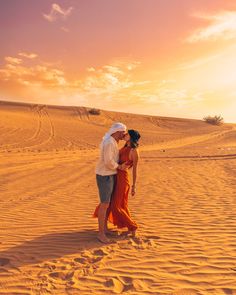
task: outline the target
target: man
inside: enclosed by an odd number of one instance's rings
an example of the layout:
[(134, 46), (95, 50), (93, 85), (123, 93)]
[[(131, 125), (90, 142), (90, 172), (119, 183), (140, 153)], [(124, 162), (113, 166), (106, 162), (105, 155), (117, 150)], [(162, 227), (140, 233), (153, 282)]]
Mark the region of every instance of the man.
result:
[(110, 242), (106, 235), (107, 227), (107, 211), (111, 198), (114, 187), (115, 180), (115, 176), (117, 173), (117, 169), (124, 170), (128, 168), (125, 162), (121, 165), (118, 164), (119, 158), (119, 153), (118, 144), (119, 140), (123, 139), (126, 132), (126, 126), (121, 123), (114, 123), (108, 132), (104, 136), (100, 146), (100, 158), (96, 167), (96, 179), (99, 192), (100, 202), (98, 212), (98, 223), (99, 229), (98, 238), (100, 242), (104, 243), (108, 243)]

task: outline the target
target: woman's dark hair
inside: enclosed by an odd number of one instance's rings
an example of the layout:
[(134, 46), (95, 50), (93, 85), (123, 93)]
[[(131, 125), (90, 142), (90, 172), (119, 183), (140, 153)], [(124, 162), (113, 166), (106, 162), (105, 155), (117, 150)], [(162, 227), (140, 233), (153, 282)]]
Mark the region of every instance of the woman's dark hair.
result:
[(128, 129), (128, 133), (130, 136), (130, 143), (132, 148), (136, 148), (140, 145), (139, 144), (138, 142), (141, 136), (140, 133), (136, 130), (131, 130), (133, 129), (129, 130)]

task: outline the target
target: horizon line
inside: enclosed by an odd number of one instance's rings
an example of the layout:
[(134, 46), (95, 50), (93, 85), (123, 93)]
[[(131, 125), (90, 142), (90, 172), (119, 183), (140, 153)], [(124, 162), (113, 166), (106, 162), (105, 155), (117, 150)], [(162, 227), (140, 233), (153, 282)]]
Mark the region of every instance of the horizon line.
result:
[[(134, 113), (122, 111), (118, 111), (110, 109), (106, 109), (88, 106), (78, 105), (69, 105), (49, 104), (32, 102), (26, 102), (20, 101), (8, 100), (0, 99), (0, 104), (3, 103), (15, 104), (22, 105), (36, 105), (53, 107), (68, 108), (78, 107), (82, 108), (91, 109), (97, 109), (103, 111), (113, 112), (118, 113), (130, 114), (134, 115), (143, 116), (155, 117), (164, 118), (169, 118), (176, 119), (187, 120), (204, 121), (203, 119), (191, 118), (175, 117), (159, 115), (155, 115), (144, 113)], [(224, 124), (236, 124), (236, 122), (224, 122)]]

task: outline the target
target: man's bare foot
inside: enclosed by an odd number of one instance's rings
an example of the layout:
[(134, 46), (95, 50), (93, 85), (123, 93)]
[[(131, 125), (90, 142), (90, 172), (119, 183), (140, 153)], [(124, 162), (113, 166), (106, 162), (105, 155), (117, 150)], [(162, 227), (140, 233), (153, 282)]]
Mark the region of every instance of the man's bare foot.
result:
[(110, 241), (106, 236), (107, 235), (98, 234), (97, 239), (102, 243), (106, 244), (111, 243), (111, 239)]
[(104, 230), (105, 233), (109, 231), (108, 227), (106, 226), (108, 225), (105, 225)]

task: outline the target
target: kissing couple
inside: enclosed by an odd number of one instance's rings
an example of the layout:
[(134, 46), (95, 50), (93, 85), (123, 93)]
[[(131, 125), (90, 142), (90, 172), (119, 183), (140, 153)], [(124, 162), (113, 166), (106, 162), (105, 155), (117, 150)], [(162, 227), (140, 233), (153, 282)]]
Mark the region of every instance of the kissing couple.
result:
[[(128, 228), (127, 234), (132, 234), (134, 237), (138, 227), (137, 223), (132, 219), (128, 207), (128, 197), (130, 189), (130, 181), (129, 170), (132, 170), (132, 178), (131, 195), (134, 196), (136, 192), (137, 169), (139, 157), (138, 149), (140, 136), (139, 132), (135, 130), (128, 130), (124, 124), (119, 122), (112, 125), (110, 129), (105, 135), (100, 145), (100, 157), (96, 167), (96, 180), (98, 188), (100, 203), (96, 208), (93, 216), (98, 218), (99, 233), (97, 237), (100, 242), (105, 243), (109, 243), (111, 242), (107, 236), (110, 232), (107, 224), (108, 220), (118, 228)], [(119, 150), (118, 144), (120, 140), (125, 140), (125, 145)]]

